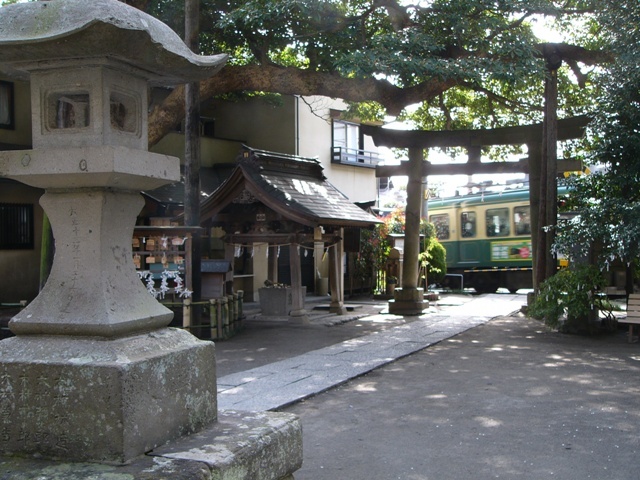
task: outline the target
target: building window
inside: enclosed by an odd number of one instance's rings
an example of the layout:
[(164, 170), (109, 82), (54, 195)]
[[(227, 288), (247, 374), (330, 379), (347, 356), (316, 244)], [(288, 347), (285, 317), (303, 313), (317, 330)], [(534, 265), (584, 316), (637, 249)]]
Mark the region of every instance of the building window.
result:
[(351, 123), (339, 120), (333, 120), (332, 163), (336, 163), (361, 166), (371, 168), (375, 168), (379, 161), (379, 156), (377, 152), (363, 150), (364, 139), (358, 124)]
[(333, 120), (333, 143), (334, 147), (340, 147), (347, 149), (357, 150), (361, 148), (360, 139), (360, 132), (359, 125), (342, 121)]
[(8, 250), (11, 249), (34, 249), (34, 210), (32, 204), (16, 204), (0, 203), (0, 249)]
[(509, 208), (497, 208), (495, 209), (488, 209), (486, 212), (486, 222), (487, 236), (491, 237), (506, 236), (510, 235), (510, 227)]
[(0, 81), (0, 128), (7, 129), (14, 129), (15, 125), (14, 120), (14, 87), (13, 83), (5, 81)]
[(436, 214), (429, 217), (430, 222), (434, 224), (436, 231), (436, 236), (438, 240), (444, 240), (449, 239), (450, 235), (449, 224), (449, 214)]
[(212, 118), (200, 117), (200, 133), (202, 137), (215, 138), (215, 120)]

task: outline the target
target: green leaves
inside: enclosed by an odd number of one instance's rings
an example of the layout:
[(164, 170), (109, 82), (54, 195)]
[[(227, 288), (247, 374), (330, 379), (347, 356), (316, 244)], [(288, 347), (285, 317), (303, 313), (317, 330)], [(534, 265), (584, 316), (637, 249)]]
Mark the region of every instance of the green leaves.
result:
[(600, 305), (598, 294), (605, 284), (603, 274), (596, 267), (581, 265), (571, 269), (566, 268), (544, 281), (541, 285), (540, 292), (536, 294), (535, 299), (528, 309), (527, 313), (534, 318), (542, 320), (551, 328), (559, 329), (564, 332), (579, 333), (593, 333), (593, 327), (590, 323), (590, 313)]
[[(603, 45), (596, 21), (583, 22), (580, 28), (573, 28), (570, 21), (580, 15), (592, 15), (594, 0), (437, 0), (418, 2), (399, 0), (201, 0), (201, 53), (230, 53), (229, 66), (253, 65), (299, 69), (305, 73), (305, 81), (313, 85), (314, 79), (308, 73), (331, 74), (338, 77), (372, 83), (371, 79), (379, 80), (376, 87), (367, 90), (380, 105), (386, 105), (395, 116), (402, 106), (426, 102), (419, 112), (427, 115), (421, 119), (413, 115), (417, 125), (439, 125), (489, 127), (527, 123), (540, 119), (542, 79), (546, 73), (545, 63), (531, 27), (542, 16), (556, 19), (559, 25), (586, 45)], [(559, 71), (562, 113), (569, 114), (585, 103), (584, 95), (568, 68), (564, 67)], [(151, 12), (180, 32), (182, 28), (182, 3), (169, 0), (149, 0)], [(328, 96), (322, 80), (316, 79), (317, 90)], [(573, 63), (571, 71), (579, 71), (578, 59)], [(350, 100), (342, 87), (338, 96)], [(360, 102), (362, 95), (352, 94)], [(397, 89), (388, 88), (387, 81)]]
[(640, 180), (640, 63), (640, 32), (637, 21), (640, 16), (640, 5), (636, 2), (619, 2), (615, 9), (608, 8), (601, 11), (598, 18), (602, 31), (601, 40), (608, 42), (608, 48), (616, 54), (616, 61), (597, 77), (598, 85), (593, 121), (590, 127), (590, 141), (587, 159), (599, 173), (571, 180), (572, 193), (571, 200), (573, 209), (579, 216), (572, 220), (561, 223), (558, 228), (559, 235), (556, 246), (557, 251), (569, 253), (579, 244), (583, 253), (591, 249), (596, 253), (603, 268), (615, 258), (627, 262), (636, 261), (640, 251), (640, 191), (638, 187)]

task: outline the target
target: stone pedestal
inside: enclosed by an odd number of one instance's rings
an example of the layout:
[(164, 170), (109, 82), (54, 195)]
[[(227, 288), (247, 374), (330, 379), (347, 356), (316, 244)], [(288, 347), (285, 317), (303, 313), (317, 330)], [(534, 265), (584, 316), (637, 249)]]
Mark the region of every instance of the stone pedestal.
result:
[(145, 334), (111, 340), (84, 338), (33, 336), (14, 337), (0, 342), (0, 430), (2, 437), (0, 445), (4, 454), (16, 453), (79, 461), (125, 463), (172, 439), (198, 431), (216, 420), (217, 410), (216, 371), (214, 345), (197, 339), (185, 331), (166, 328)]
[(228, 412), (219, 413), (218, 421), (198, 433), (172, 441), (125, 465), (116, 465), (58, 462), (36, 458), (18, 458), (0, 457), (0, 471), (4, 480), (49, 479), (82, 480), (294, 480), (292, 473), (302, 466), (302, 439), (300, 421), (292, 414), (270, 412), (266, 413)]
[(391, 314), (402, 315), (420, 315), (425, 309), (429, 307), (429, 302), (424, 299), (424, 290), (421, 288), (396, 288), (394, 291), (394, 299), (389, 301), (389, 311)]
[[(269, 316), (287, 316), (293, 313), (293, 293), (295, 289), (291, 287), (264, 287), (259, 289), (259, 302), (262, 315)], [(302, 298), (306, 297), (306, 288), (304, 285), (301, 289)]]

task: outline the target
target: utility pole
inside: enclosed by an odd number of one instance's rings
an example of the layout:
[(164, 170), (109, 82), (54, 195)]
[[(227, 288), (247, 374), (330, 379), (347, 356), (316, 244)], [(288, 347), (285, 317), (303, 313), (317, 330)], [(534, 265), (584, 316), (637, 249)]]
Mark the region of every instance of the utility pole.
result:
[[(185, 226), (200, 226), (200, 167), (201, 166), (199, 129), (200, 125), (200, 105), (199, 82), (193, 82), (185, 85), (185, 167), (184, 218)], [(185, 0), (185, 42), (190, 49), (197, 53), (199, 49), (199, 0)], [(201, 293), (201, 272), (202, 244), (200, 234), (195, 232), (192, 237), (192, 288), (194, 301), (199, 301)]]

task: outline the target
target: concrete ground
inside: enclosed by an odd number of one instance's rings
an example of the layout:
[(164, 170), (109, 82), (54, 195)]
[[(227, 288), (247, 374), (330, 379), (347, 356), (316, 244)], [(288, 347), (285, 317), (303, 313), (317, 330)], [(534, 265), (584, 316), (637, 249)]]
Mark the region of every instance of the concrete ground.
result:
[(296, 473), (296, 480), (387, 480), (536, 479), (558, 478), (563, 480), (602, 479), (640, 479), (640, 343), (629, 344), (624, 332), (598, 337), (569, 336), (548, 331), (537, 321), (518, 315), (500, 317), (353, 380), (343, 385), (285, 409), (301, 417), (304, 431), (304, 466)]
[[(301, 416), (304, 434), (304, 463), (295, 480), (381, 480), (542, 479), (640, 479), (640, 396), (640, 343), (627, 343), (626, 329), (596, 337), (569, 336), (547, 330), (541, 323), (517, 313), (497, 317), (300, 402), (280, 409)], [(371, 339), (378, 333), (421, 320), (417, 317), (399, 317), (386, 314), (384, 302), (369, 302), (359, 310), (362, 317), (350, 319), (320, 314), (307, 303), (313, 321), (307, 326), (292, 326), (282, 319), (267, 319), (251, 315), (245, 330), (231, 340), (217, 343), (219, 378), (265, 366), (352, 338)], [(479, 311), (477, 297), (444, 296), (423, 319), (466, 309), (469, 316), (492, 313)], [(493, 296), (489, 305), (495, 306), (511, 296)]]
[[(278, 404), (273, 409), (293, 413), (301, 417), (304, 435), (304, 465), (295, 475), (296, 480), (480, 480), (497, 478), (516, 479), (640, 479), (640, 406), (640, 343), (627, 343), (626, 329), (596, 337), (570, 336), (548, 331), (543, 325), (516, 312), (526, 297), (498, 294), (483, 296), (445, 296), (420, 317), (388, 315), (386, 303), (367, 300), (348, 302), (353, 310), (339, 317), (322, 310), (324, 298), (307, 298), (311, 322), (307, 325), (293, 325), (285, 319), (261, 317), (254, 305), (246, 304), (246, 327), (232, 339), (216, 342), (220, 404)], [(97, 473), (102, 466), (94, 466), (83, 475), (54, 478), (106, 480), (112, 473)], [(0, 464), (0, 479), (50, 478), (6, 474)], [(316, 378), (336, 382), (312, 392)], [(40, 467), (31, 459), (31, 471), (45, 472), (48, 462)], [(127, 475), (128, 467), (117, 467), (123, 478), (150, 478)], [(299, 380), (293, 376), (296, 370), (309, 372)], [(192, 478), (185, 470), (183, 478)], [(339, 367), (325, 367), (343, 362)]]

